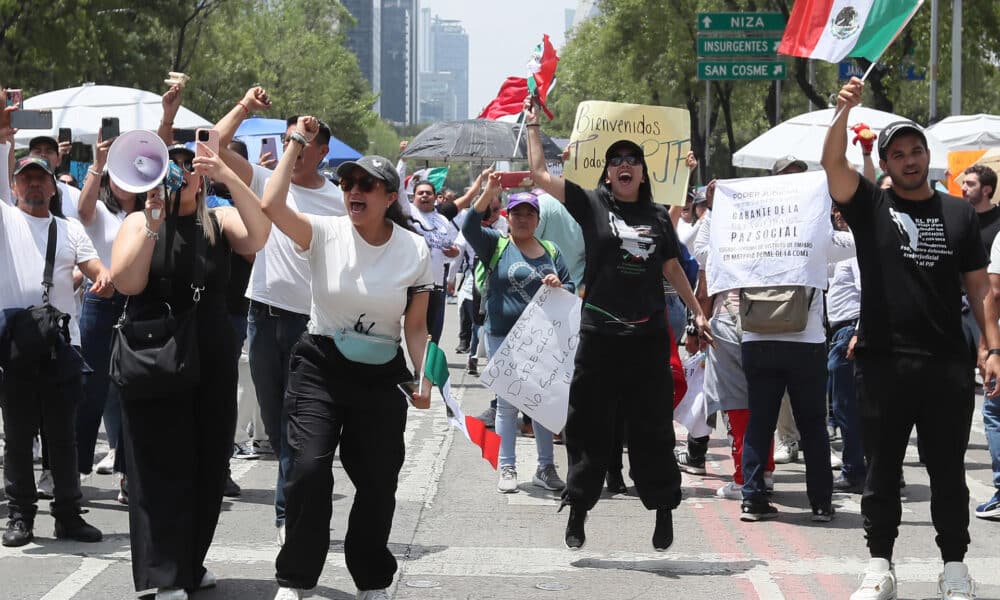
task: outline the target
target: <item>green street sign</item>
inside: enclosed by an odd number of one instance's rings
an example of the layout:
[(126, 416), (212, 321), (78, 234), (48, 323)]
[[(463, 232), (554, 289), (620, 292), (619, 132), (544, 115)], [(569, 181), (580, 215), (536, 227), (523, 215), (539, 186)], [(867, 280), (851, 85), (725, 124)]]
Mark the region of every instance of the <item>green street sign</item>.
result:
[(699, 32), (752, 32), (783, 31), (785, 26), (785, 18), (781, 13), (763, 12), (726, 12), (716, 13), (698, 13), (698, 23), (697, 27)]
[(781, 38), (777, 37), (698, 37), (697, 42), (697, 48), (698, 56), (703, 57), (734, 56), (740, 57), (769, 56), (776, 55)]
[(698, 79), (703, 81), (708, 80), (770, 80), (787, 78), (787, 68), (785, 62), (757, 61), (698, 61)]

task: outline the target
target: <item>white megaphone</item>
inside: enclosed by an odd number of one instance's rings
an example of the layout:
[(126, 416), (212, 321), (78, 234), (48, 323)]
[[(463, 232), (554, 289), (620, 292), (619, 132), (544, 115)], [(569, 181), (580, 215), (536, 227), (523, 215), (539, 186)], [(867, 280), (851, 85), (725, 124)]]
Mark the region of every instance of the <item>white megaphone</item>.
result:
[[(144, 193), (163, 183), (168, 172), (170, 163), (167, 146), (156, 133), (144, 130), (133, 130), (119, 136), (113, 143), (108, 151), (107, 166), (110, 179), (122, 190), (131, 193)], [(157, 219), (159, 214), (152, 217)]]

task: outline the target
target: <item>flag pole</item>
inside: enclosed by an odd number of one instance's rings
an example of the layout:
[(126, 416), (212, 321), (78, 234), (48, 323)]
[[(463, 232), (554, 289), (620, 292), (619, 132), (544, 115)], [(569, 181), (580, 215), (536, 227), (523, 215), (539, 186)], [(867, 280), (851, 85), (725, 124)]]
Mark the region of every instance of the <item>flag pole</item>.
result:
[(431, 342), (432, 336), (428, 335), (425, 343), (425, 347), (421, 366), (420, 371), (418, 375), (418, 395), (422, 395), (422, 383), (425, 377), (424, 372), (426, 367), (427, 357), (427, 352), (429, 348), (429, 343)]
[[(526, 123), (525, 112), (523, 109), (519, 117), (520, 126), (516, 142), (515, 141), (514, 152), (512, 159), (516, 158), (516, 154), (523, 136), (525, 129)], [(526, 160), (527, 158), (527, 148), (526, 150)]]

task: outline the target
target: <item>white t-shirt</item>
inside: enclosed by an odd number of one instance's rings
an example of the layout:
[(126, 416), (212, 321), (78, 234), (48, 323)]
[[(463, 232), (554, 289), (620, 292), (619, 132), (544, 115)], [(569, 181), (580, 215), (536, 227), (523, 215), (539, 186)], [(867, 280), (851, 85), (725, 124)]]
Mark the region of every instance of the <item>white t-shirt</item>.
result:
[(442, 249), (452, 246), (458, 234), (457, 227), (435, 209), (425, 213), (413, 206), (411, 217), (418, 223), (414, 223), (414, 229), (422, 236), (430, 250), (434, 285), (443, 286), (445, 282), (445, 264), (452, 260), (444, 256)]
[(990, 257), (990, 261), (988, 267), (988, 274), (996, 274), (1000, 275), (1000, 244), (998, 244), (998, 240), (1000, 240), (1000, 234), (994, 240), (994, 242), (991, 248)]
[(112, 213), (103, 202), (97, 200), (94, 216), (90, 224), (83, 227), (92, 242), (103, 264), (110, 267), (113, 242), (127, 214), (123, 209), (116, 214)]
[(57, 180), (57, 187), (61, 197), (61, 206), (64, 216), (79, 221), (78, 204), (81, 190)]
[[(256, 255), (246, 295), (249, 299), (301, 314), (310, 314), (310, 273), (308, 260), (296, 250), (294, 242), (276, 227), (272, 227), (267, 243)], [(321, 187), (313, 190), (290, 182), (287, 203), (290, 208), (309, 215), (337, 216), (346, 215), (342, 191), (328, 181)], [(249, 187), (261, 198), (267, 181), (273, 172), (258, 165), (253, 165), (253, 176)]]
[(389, 241), (379, 246), (370, 245), (359, 235), (348, 217), (331, 217), (308, 215), (314, 229), (310, 249), (300, 253), (308, 260), (313, 275), (311, 304), (308, 332), (318, 335), (330, 335), (343, 328), (353, 330), (359, 320), (365, 332), (399, 339), (401, 335), (401, 319), (406, 309), (408, 288), (432, 284), (429, 250), (421, 237), (394, 224)]
[(830, 324), (834, 324), (858, 319), (860, 315), (861, 289), (860, 271), (857, 257), (847, 260), (838, 262), (833, 267), (833, 273), (830, 278), (827, 296), (827, 317)]
[[(44, 272), (49, 223), (53, 217), (41, 218), (31, 216), (20, 209), (0, 201), (0, 276), (5, 285), (0, 286), (0, 308), (24, 308), (41, 304), (43, 291), (42, 281)], [(74, 297), (72, 273), (74, 266), (99, 257), (81, 224), (77, 221), (56, 218), (57, 238), (50, 303), (59, 310), (72, 316), (69, 325), (72, 344), (80, 345), (78, 314)]]

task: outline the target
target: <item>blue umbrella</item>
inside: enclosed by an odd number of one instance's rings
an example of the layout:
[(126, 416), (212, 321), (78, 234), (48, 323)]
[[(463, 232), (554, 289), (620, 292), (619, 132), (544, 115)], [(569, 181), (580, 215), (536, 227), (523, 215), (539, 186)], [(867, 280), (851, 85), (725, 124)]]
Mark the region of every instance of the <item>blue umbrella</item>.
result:
[[(236, 132), (235, 137), (247, 143), (248, 153), (252, 160), (260, 155), (261, 141), (267, 137), (273, 137), (280, 138), (287, 128), (285, 119), (279, 119), (254, 117), (244, 120)], [(335, 137), (331, 137), (329, 141), (329, 151), (321, 166), (332, 168), (343, 162), (356, 159), (362, 157), (360, 153)], [(280, 143), (277, 143), (279, 159), (282, 151)]]

